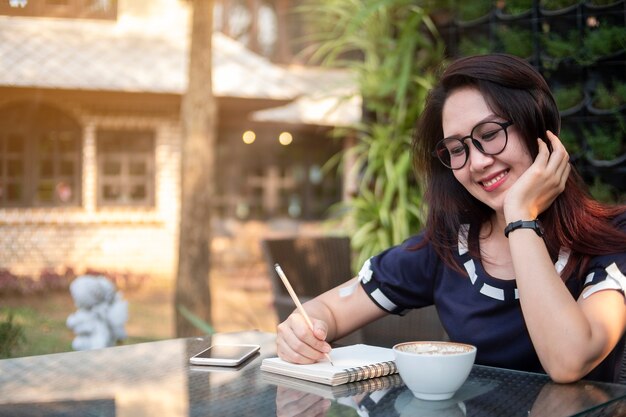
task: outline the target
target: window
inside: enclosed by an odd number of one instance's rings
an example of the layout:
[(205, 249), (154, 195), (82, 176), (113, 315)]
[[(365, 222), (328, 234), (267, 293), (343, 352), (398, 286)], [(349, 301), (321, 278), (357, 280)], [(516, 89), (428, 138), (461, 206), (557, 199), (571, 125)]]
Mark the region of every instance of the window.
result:
[(35, 201), (40, 205), (65, 205), (78, 202), (77, 196), (74, 191), (77, 187), (79, 175), (80, 158), (78, 136), (66, 131), (56, 131), (52, 130), (40, 134), (38, 138), (35, 172), (37, 178), (35, 194)]
[(154, 133), (150, 131), (112, 130), (100, 130), (97, 134), (98, 183), (98, 206), (154, 206), (155, 198), (155, 176), (154, 172), (155, 146)]
[(342, 196), (342, 179), (336, 168), (323, 169), (324, 164), (340, 151), (342, 144), (328, 140), (318, 131), (298, 131), (293, 136), (293, 142), (287, 146), (281, 145), (277, 139), (281, 132), (271, 128), (257, 129), (255, 141), (244, 143), (238, 130), (229, 131), (218, 138), (217, 159), (216, 197), (211, 201), (218, 215), (225, 218), (234, 216), (240, 219), (265, 220), (275, 218), (290, 218), (304, 220), (314, 220), (326, 218), (332, 205), (340, 201)]
[(6, 107), (0, 111), (0, 207), (76, 206), (80, 203), (81, 165), (81, 131), (79, 126), (70, 116), (51, 106), (34, 103), (20, 103)]
[(3, 206), (20, 205), (25, 196), (25, 138), (17, 133), (3, 135), (0, 139), (0, 200)]
[(0, 2), (0, 15), (17, 16), (68, 18), (103, 19), (114, 20), (117, 18), (117, 0), (10, 0), (8, 1), (4, 0)]

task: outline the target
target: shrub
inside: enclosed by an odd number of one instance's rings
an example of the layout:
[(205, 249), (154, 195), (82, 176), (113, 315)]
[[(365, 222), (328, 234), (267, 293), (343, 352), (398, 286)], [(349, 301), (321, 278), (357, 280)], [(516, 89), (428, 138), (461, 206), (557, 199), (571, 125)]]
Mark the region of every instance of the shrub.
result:
[(471, 21), (477, 19), (486, 15), (490, 12), (494, 5), (492, 0), (475, 0), (473, 1), (460, 1), (457, 5), (459, 18), (463, 21)]
[(619, 135), (622, 133), (618, 131), (612, 131), (607, 128), (603, 128), (597, 127), (597, 128), (585, 131), (586, 142), (589, 146), (591, 154), (590, 156), (595, 159), (606, 160), (611, 160), (616, 158), (621, 151), (622, 145)]
[(618, 26), (607, 26), (594, 30), (590, 30), (584, 40), (582, 62), (588, 64), (595, 62), (598, 58), (610, 55), (625, 48), (626, 48), (626, 28)]
[(5, 320), (0, 322), (0, 358), (8, 358), (12, 356), (12, 352), (21, 344), (25, 342), (24, 330), (22, 326), (13, 322), (13, 316), (12, 312), (9, 312)]
[(582, 45), (582, 40), (578, 31), (574, 30), (570, 30), (567, 34), (562, 36), (556, 33), (546, 33), (542, 40), (543, 45), (547, 53), (550, 57), (557, 58), (576, 57)]
[(490, 42), (488, 36), (480, 35), (472, 38), (468, 37), (462, 38), (459, 44), (459, 51), (461, 55), (465, 56), (485, 54), (491, 52), (491, 47)]
[(533, 0), (508, 0), (504, 2), (504, 9), (508, 14), (513, 15), (520, 14), (532, 8), (533, 4)]
[(529, 30), (503, 26), (498, 29), (498, 34), (503, 46), (505, 52), (523, 58), (527, 58), (531, 56), (533, 52), (532, 32)]
[(554, 93), (554, 97), (558, 107), (560, 111), (572, 108), (581, 102), (584, 98), (584, 94), (581, 86), (577, 85), (572, 86), (555, 88)]
[(577, 154), (582, 151), (581, 146), (575, 134), (573, 129), (569, 127), (562, 127), (559, 137), (562, 142), (570, 154)]

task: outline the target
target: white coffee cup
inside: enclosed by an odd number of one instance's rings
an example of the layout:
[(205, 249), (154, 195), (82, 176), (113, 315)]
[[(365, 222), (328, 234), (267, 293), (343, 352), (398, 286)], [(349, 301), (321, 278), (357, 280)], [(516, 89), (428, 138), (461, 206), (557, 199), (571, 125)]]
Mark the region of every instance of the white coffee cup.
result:
[(393, 348), (396, 365), (404, 382), (417, 398), (427, 400), (445, 400), (451, 398), (467, 379), (475, 360), (477, 350), (475, 346), (461, 343), (434, 341), (415, 341), (397, 344)]

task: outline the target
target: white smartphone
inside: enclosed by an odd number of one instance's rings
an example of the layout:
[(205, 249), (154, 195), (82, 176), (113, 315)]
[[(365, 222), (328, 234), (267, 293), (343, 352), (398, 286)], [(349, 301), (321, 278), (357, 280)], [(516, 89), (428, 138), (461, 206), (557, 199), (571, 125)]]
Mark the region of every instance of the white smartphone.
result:
[(190, 363), (194, 365), (236, 366), (240, 364), (260, 350), (260, 345), (236, 345), (216, 344), (218, 345), (213, 345), (190, 358)]

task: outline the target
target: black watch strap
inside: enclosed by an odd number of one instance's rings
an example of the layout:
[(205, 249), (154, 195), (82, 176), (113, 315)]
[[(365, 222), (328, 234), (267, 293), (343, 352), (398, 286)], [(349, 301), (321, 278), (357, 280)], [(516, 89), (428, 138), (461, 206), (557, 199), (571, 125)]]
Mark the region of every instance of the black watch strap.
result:
[(543, 237), (544, 232), (541, 224), (539, 220), (535, 219), (536, 220), (526, 221), (520, 220), (513, 222), (509, 223), (504, 230), (504, 235), (508, 238), (509, 233), (517, 229), (524, 228), (532, 229), (536, 232), (538, 236)]

